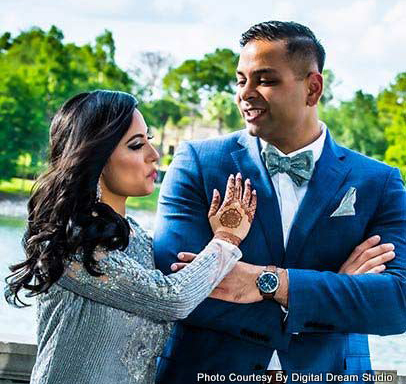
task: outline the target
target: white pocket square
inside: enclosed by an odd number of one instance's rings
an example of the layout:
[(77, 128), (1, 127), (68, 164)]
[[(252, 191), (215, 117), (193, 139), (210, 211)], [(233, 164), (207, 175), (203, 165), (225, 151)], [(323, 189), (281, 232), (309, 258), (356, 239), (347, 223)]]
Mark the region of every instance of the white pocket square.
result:
[(356, 201), (356, 192), (357, 192), (356, 188), (352, 187), (350, 187), (341, 201), (339, 207), (329, 216), (331, 217), (346, 216), (353, 216), (356, 214), (354, 206)]

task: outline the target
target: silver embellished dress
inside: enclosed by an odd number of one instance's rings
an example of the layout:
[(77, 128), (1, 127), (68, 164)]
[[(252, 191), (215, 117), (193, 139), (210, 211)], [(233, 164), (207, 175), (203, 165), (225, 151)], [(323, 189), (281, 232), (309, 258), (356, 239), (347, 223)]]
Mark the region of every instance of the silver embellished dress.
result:
[(131, 217), (126, 216), (133, 231), (126, 251), (112, 251), (99, 257), (99, 267), (105, 275), (94, 278), (86, 272), (77, 254), (68, 265), (64, 276), (45, 293), (38, 296), (38, 354), (31, 378), (31, 384), (131, 384), (154, 384), (157, 360), (169, 335), (174, 321), (186, 317), (212, 290), (233, 267), (241, 257), (240, 250), (229, 243), (219, 240), (212, 240), (193, 262), (180, 271), (166, 276), (160, 270), (155, 269), (151, 238)]

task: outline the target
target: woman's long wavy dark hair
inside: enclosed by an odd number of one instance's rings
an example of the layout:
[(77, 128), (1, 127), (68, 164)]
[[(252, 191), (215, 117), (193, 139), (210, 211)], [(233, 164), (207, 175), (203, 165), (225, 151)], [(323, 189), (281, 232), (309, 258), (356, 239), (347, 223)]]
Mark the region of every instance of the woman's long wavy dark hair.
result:
[(92, 275), (97, 276), (101, 275), (93, 255), (96, 246), (102, 246), (109, 250), (124, 249), (128, 246), (130, 228), (128, 222), (108, 205), (96, 201), (98, 181), (103, 168), (116, 147), (129, 128), (137, 101), (132, 95), (122, 92), (99, 90), (92, 92), (79, 94), (66, 101), (53, 118), (50, 129), (50, 154), (48, 170), (38, 178), (28, 204), (28, 225), (23, 240), (23, 245), (26, 255), (26, 260), (10, 267), (12, 274), (6, 278), (8, 285), (5, 296), (8, 302), (17, 306), (27, 306), (19, 297), (20, 290), (24, 288), (29, 291), (26, 296), (33, 296), (48, 290), (64, 273), (65, 263), (75, 253), (79, 251), (83, 252), (83, 261), (85, 269)]

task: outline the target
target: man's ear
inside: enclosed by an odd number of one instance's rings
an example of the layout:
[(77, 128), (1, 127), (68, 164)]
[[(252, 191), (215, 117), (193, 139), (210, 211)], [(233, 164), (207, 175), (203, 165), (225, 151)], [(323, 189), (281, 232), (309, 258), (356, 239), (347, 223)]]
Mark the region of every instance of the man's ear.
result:
[(307, 80), (308, 92), (306, 103), (309, 106), (315, 106), (318, 102), (322, 94), (323, 90), (323, 77), (320, 73), (316, 72), (311, 72), (308, 76)]

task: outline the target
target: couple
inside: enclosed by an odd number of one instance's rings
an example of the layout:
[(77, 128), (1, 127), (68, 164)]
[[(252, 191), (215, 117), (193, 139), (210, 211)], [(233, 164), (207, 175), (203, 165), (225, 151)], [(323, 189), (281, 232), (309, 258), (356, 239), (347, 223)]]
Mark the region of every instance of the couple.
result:
[[(216, 382), (221, 374), (231, 383), (230, 374), (259, 375), (249, 382), (260, 382), (266, 369), (281, 369), (290, 372), (362, 372), (371, 370), (367, 334), (392, 334), (405, 332), (406, 193), (398, 170), (336, 145), (325, 125), (317, 120), (317, 106), (323, 87), (324, 50), (308, 28), (293, 22), (265, 22), (252, 27), (241, 37), (242, 48), (237, 70), (237, 102), (248, 128), (215, 140), (181, 144), (162, 185), (154, 241), (125, 212), (126, 197), (151, 194), (158, 155), (150, 143), (147, 129), (133, 97), (119, 92), (98, 91), (78, 95), (66, 102), (54, 118), (51, 127), (50, 165), (30, 199), (28, 228), (23, 241), (28, 260), (13, 267), (14, 276), (9, 279), (8, 300), (17, 302), (21, 288), (38, 295), (38, 355), (31, 383), (177, 383)], [(173, 320), (182, 319), (172, 331)], [(155, 360), (159, 356), (158, 372)]]

